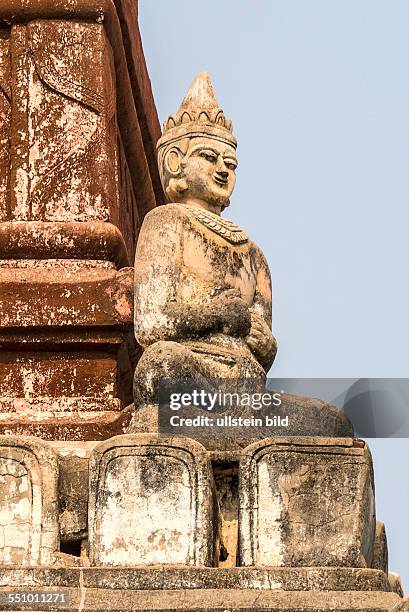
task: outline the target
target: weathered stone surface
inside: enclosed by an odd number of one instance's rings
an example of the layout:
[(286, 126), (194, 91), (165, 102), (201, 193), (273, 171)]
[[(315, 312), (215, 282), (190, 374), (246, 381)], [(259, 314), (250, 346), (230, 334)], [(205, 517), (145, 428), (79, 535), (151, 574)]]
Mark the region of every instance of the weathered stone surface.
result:
[(281, 435), (286, 436), (314, 436), (337, 437), (353, 437), (354, 433), (353, 426), (345, 414), (329, 403), (319, 399), (283, 393), (280, 395), (282, 402), (278, 408), (274, 408), (274, 414), (284, 417), (288, 415), (288, 427), (284, 428), (276, 427), (265, 428), (265, 436), (273, 437)]
[[(105, 612), (109, 610), (117, 612), (177, 612), (181, 611), (196, 612), (355, 612), (386, 612), (392, 610), (408, 610), (399, 606), (399, 597), (392, 593), (366, 593), (346, 592), (342, 593), (326, 592), (319, 593), (305, 592), (279, 592), (234, 590), (230, 591), (221, 589), (214, 590), (172, 591), (135, 591), (122, 592), (119, 597), (117, 590), (101, 589), (93, 589), (77, 590), (69, 589), (71, 605), (47, 605), (47, 610), (59, 612), (68, 612), (80, 610), (84, 612)], [(42, 612), (40, 607), (25, 606), (23, 610)], [(0, 609), (6, 609), (0, 603)]]
[(389, 584), (392, 591), (396, 593), (400, 596), (403, 597), (404, 594), (402, 586), (401, 579), (399, 574), (393, 572), (389, 572), (388, 575)]
[(11, 107), (10, 64), (9, 42), (10, 29), (0, 29), (0, 221), (8, 219), (10, 210), (9, 207), (9, 177), (10, 155), (10, 141)]
[(15, 25), (12, 29), (11, 44), (13, 68), (13, 105), (11, 175), (11, 213), (14, 220), (65, 221), (84, 221), (97, 220), (110, 221), (118, 225), (118, 211), (119, 189), (118, 182), (115, 107), (115, 88), (112, 52), (102, 24), (58, 20), (37, 20), (25, 25)]
[(133, 315), (132, 268), (125, 268), (118, 272), (113, 267), (97, 266), (93, 267), (80, 261), (57, 263), (50, 261), (48, 267), (46, 262), (33, 263), (29, 266), (22, 266), (17, 263), (15, 267), (6, 262), (0, 269), (0, 281), (2, 289), (0, 297), (0, 309), (2, 313), (0, 328), (82, 327), (115, 326), (131, 326)]
[(124, 240), (119, 230), (112, 223), (98, 222), (48, 222), (30, 221), (32, 222), (0, 223), (0, 261), (6, 260), (3, 265), (11, 265), (10, 260), (20, 261), (20, 266), (31, 267), (36, 260), (63, 260), (53, 262), (61, 267), (69, 266), (71, 260), (80, 260), (84, 262), (103, 262), (122, 268), (129, 266), (129, 260)]
[(17, 399), (14, 404), (8, 403), (2, 397), (1, 406), (6, 412), (1, 415), (0, 426), (0, 433), (7, 435), (35, 436), (49, 441), (56, 440), (74, 441), (104, 440), (111, 436), (123, 433), (129, 422), (131, 415), (124, 411), (120, 411), (120, 406), (117, 400), (103, 403), (91, 402), (87, 405), (86, 400), (56, 404), (55, 398), (42, 398), (37, 402), (23, 402)]
[[(123, 43), (126, 56), (132, 90), (135, 101), (135, 107), (138, 117), (141, 135), (143, 141), (145, 154), (148, 166), (151, 170), (150, 176), (158, 205), (165, 202), (157, 166), (156, 143), (161, 134), (156, 108), (153, 102), (149, 104), (153, 99), (151, 85), (144, 55), (140, 33), (137, 25), (138, 21), (138, 3), (132, 0), (115, 0), (115, 5), (121, 25)], [(142, 209), (144, 213), (148, 211), (150, 207)], [(144, 178), (140, 172), (139, 181)], [(136, 193), (139, 197), (140, 188)]]
[[(247, 418), (254, 416), (263, 420), (263, 426), (247, 429), (234, 426), (215, 429), (182, 426), (177, 428), (180, 434), (197, 440), (210, 451), (235, 451), (263, 438), (281, 436), (315, 436), (338, 437), (353, 437), (354, 433), (352, 424), (343, 412), (326, 402), (318, 399), (292, 395), (283, 393), (281, 397), (282, 403), (280, 407), (260, 410), (256, 414), (250, 409), (236, 410), (234, 416), (238, 417)], [(151, 405), (140, 408), (135, 412), (130, 426), (133, 433), (155, 432), (160, 431), (164, 434), (169, 425), (169, 413), (161, 416), (159, 405)], [(192, 407), (183, 411), (183, 416), (192, 418), (201, 417), (207, 413), (201, 408)], [(266, 417), (288, 418), (287, 426), (273, 425), (266, 426)], [(226, 410), (227, 416), (230, 410)]]
[(241, 565), (272, 566), (334, 566), (371, 567), (375, 530), (375, 516), (372, 462), (366, 443), (350, 439), (300, 438), (285, 439), (275, 438), (251, 445), (243, 453), (240, 470), (239, 556)]
[[(132, 400), (132, 377), (136, 348), (131, 332), (133, 304), (132, 269), (127, 268), (117, 271), (113, 263), (104, 261), (58, 260), (4, 260), (0, 265), (0, 279), (2, 290), (0, 297), (0, 346), (2, 350), (0, 357), (0, 431), (36, 435), (48, 431), (48, 437), (54, 437), (53, 428), (58, 427), (60, 439), (100, 439), (122, 432), (122, 417), (117, 413)], [(104, 424), (106, 434), (93, 430), (95, 424), (100, 428)]]
[(72, 541), (86, 539), (88, 531), (88, 500), (89, 478), (89, 459), (92, 449), (97, 442), (53, 442), (51, 444), (58, 457), (59, 473), (58, 489), (60, 537), (61, 541)]
[(31, 587), (40, 586), (62, 588), (70, 587), (77, 588), (81, 586), (86, 589), (114, 589), (118, 591), (137, 590), (202, 590), (222, 589), (226, 592), (232, 589), (245, 589), (269, 591), (331, 591), (347, 592), (358, 591), (367, 593), (376, 592), (391, 592), (387, 576), (379, 570), (367, 569), (323, 567), (317, 568), (256, 568), (252, 567), (230, 568), (188, 567), (160, 565), (153, 567), (91, 567), (9, 568), (5, 567), (0, 569), (0, 587), (17, 585)]
[(102, 439), (121, 432), (129, 417), (118, 412), (132, 401), (132, 377), (138, 350), (132, 335), (133, 286), (127, 267), (132, 260), (138, 230), (145, 213), (163, 199), (157, 166), (150, 161), (160, 131), (146, 69), (138, 54), (139, 34), (133, 8), (119, 5), (121, 22), (113, 2), (24, 0), (2, 3), (0, 7), (0, 343), (3, 353), (0, 368), (0, 432), (44, 436), (48, 439)]
[(385, 527), (384, 523), (380, 521), (376, 521), (376, 526), (374, 546), (373, 554), (372, 563), (371, 567), (378, 569), (380, 569), (386, 573), (388, 573), (388, 548)]
[[(119, 2), (90, 0), (59, 0), (51, 3), (47, 0), (13, 0), (0, 6), (0, 27), (12, 24), (15, 31), (35, 28), (35, 34), (28, 42), (34, 57), (23, 61), (23, 73), (31, 64), (30, 79), (38, 88), (38, 82), (51, 86), (46, 104), (59, 93), (67, 94), (67, 107), (71, 108), (82, 85), (87, 86), (80, 93), (81, 97), (91, 94), (92, 100), (86, 100), (82, 111), (87, 120), (81, 126), (88, 125), (98, 98), (101, 94), (107, 103), (97, 111), (103, 124), (104, 117), (116, 116), (116, 121), (111, 121), (108, 126), (107, 155), (118, 158), (121, 172), (101, 177), (101, 181), (109, 179), (111, 185), (119, 181), (121, 210), (110, 210), (113, 219), (118, 219), (119, 227), (125, 238), (131, 259), (133, 259), (136, 235), (144, 214), (158, 203), (164, 202), (157, 165), (152, 152), (161, 133), (142, 50), (135, 8)], [(50, 119), (34, 112), (32, 124), (34, 130)], [(65, 127), (54, 122), (52, 138), (73, 126), (66, 120)], [(103, 160), (103, 155), (97, 157), (95, 147), (90, 154), (94, 159), (96, 168)], [(66, 45), (63, 58), (60, 53), (62, 43), (74, 41), (76, 45)], [(95, 30), (99, 32), (88, 44), (86, 36)], [(37, 33), (37, 29), (47, 29), (47, 39)], [(91, 192), (86, 193), (88, 202), (94, 198), (94, 184)], [(83, 173), (85, 165), (92, 170), (87, 158), (79, 171)], [(14, 71), (9, 79), (17, 84), (18, 78)], [(24, 116), (24, 107), (17, 109), (17, 115)], [(111, 95), (116, 81), (116, 100)], [(43, 161), (50, 161), (48, 148)], [(116, 144), (117, 136), (122, 144), (118, 150)], [(87, 139), (86, 131), (78, 137)], [(85, 61), (93, 52), (92, 61)], [(53, 67), (54, 59), (57, 63), (57, 71)], [(71, 143), (62, 143), (62, 149)], [(125, 173), (130, 183), (124, 181)], [(54, 217), (57, 210), (51, 210)], [(73, 160), (67, 159), (69, 166)]]
[(93, 449), (90, 461), (89, 530), (90, 562), (94, 565), (135, 565), (176, 564), (212, 566), (218, 564), (219, 550), (219, 517), (210, 465), (204, 448), (196, 442), (184, 438), (172, 439), (141, 434), (115, 437), (100, 444)]
[(48, 565), (55, 562), (59, 544), (57, 487), (58, 471), (57, 459), (52, 449), (45, 443), (29, 438), (0, 436), (0, 565)]

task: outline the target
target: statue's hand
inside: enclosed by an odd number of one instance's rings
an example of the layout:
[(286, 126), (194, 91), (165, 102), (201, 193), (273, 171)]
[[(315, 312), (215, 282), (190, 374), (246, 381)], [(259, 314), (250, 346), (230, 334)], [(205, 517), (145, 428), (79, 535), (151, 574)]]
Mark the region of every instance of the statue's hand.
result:
[(250, 331), (246, 339), (247, 344), (257, 359), (266, 370), (270, 368), (274, 360), (277, 350), (277, 343), (269, 327), (263, 318), (257, 313), (253, 311), (250, 311), (251, 321), (251, 326)]
[(250, 311), (248, 306), (242, 298), (239, 289), (229, 289), (216, 296), (212, 301), (212, 308), (216, 309), (218, 313), (222, 328), (222, 332), (228, 335), (242, 337), (246, 337), (249, 333), (251, 325)]

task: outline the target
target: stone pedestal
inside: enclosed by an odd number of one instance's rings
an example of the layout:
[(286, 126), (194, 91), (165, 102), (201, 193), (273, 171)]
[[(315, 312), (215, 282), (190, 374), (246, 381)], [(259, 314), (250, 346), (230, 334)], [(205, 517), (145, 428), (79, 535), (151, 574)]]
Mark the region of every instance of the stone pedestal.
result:
[[(236, 453), (208, 451), (192, 440), (138, 434), (115, 437), (103, 442), (51, 442), (54, 451), (44, 464), (43, 478), (53, 483), (49, 498), (55, 500), (57, 456), (60, 539), (65, 545), (82, 540), (88, 543), (80, 556), (55, 554), (51, 557), (22, 567), (0, 567), (0, 591), (52, 592), (63, 591), (69, 594), (71, 603), (50, 609), (72, 611), (81, 606), (84, 611), (129, 610), (137, 609), (154, 612), (161, 610), (278, 610), (297, 611), (395, 610), (398, 605), (405, 605), (398, 577), (379, 568), (379, 548), (385, 545), (383, 531), (379, 523), (371, 567), (322, 567), (334, 529), (333, 523), (326, 543), (315, 532), (316, 551), (320, 546), (323, 554), (313, 562), (315, 567), (302, 567), (303, 559), (293, 557), (280, 567), (264, 566), (256, 559), (257, 566), (238, 567), (233, 552), (237, 546), (236, 509), (239, 503), (236, 476), (253, 456), (264, 445), (265, 454), (292, 453), (302, 454), (304, 463), (311, 459), (315, 447), (318, 468), (340, 455), (359, 471), (371, 463), (363, 442), (349, 440), (309, 440), (301, 439), (265, 441)], [(221, 567), (219, 559), (219, 513), (214, 498), (212, 471), (215, 475), (223, 522), (230, 522), (222, 537), (230, 556), (230, 566)], [(291, 537), (282, 540), (286, 551), (294, 544), (295, 509), (288, 496), (278, 523)], [(35, 448), (36, 456), (47, 456), (48, 445), (30, 439), (23, 447)], [(252, 517), (251, 530), (253, 540), (260, 543), (266, 535)], [(268, 487), (260, 484), (259, 498), (270, 499), (269, 486), (276, 487), (273, 473)], [(356, 531), (355, 515), (349, 516), (345, 513), (340, 519), (342, 525), (349, 521), (351, 533)], [(345, 531), (339, 529), (339, 554), (344, 555)], [(304, 502), (299, 482), (293, 497), (300, 503)], [(317, 472), (317, 490), (321, 493), (332, 489), (324, 487)], [(354, 478), (339, 469), (332, 477), (335, 483), (340, 474)], [(59, 545), (54, 521), (54, 550)], [(241, 473), (241, 489), (248, 472)], [(242, 503), (239, 525), (242, 531), (243, 509)], [(317, 502), (315, 514), (324, 510)], [(365, 491), (365, 478), (360, 493)], [(47, 464), (54, 467), (47, 473)], [(10, 438), (3, 438), (7, 446)]]
[(89, 519), (88, 523), (90, 563), (94, 565), (175, 565), (212, 566), (218, 564), (219, 552), (219, 518), (212, 473), (206, 451), (199, 443), (183, 438), (171, 439), (142, 435), (117, 436), (93, 448), (90, 461)]
[(303, 438), (283, 439), (268, 439), (250, 446), (244, 450), (240, 468), (239, 555), (241, 565), (258, 566), (342, 566), (362, 568), (371, 567), (375, 532), (375, 512), (372, 464), (370, 453), (365, 443), (354, 439)]
[[(19, 591), (35, 593), (45, 589), (52, 593), (64, 591), (69, 597), (69, 604), (46, 607), (51, 610), (69, 612), (80, 609), (86, 612), (105, 612), (109, 610), (125, 612), (139, 610), (146, 612), (169, 612), (184, 611), (215, 612), (258, 611), (262, 612), (282, 610), (288, 612), (350, 612), (355, 611), (380, 612), (404, 610), (407, 604), (397, 593), (390, 591), (385, 574), (375, 570), (357, 570), (338, 568), (278, 568), (274, 569), (234, 568), (227, 570), (204, 568), (159, 567), (150, 569), (132, 568), (84, 568), (63, 569), (28, 569), (24, 573), (15, 569), (0, 569), (0, 594), (18, 585)], [(0, 610), (8, 608), (0, 603)]]

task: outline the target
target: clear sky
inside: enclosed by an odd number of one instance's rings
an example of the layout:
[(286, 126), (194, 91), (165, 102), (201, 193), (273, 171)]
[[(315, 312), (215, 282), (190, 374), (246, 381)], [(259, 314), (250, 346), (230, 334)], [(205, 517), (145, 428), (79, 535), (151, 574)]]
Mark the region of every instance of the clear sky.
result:
[[(408, 212), (409, 3), (404, 0), (245, 0), (140, 0), (140, 22), (146, 58), (161, 121), (176, 111), (192, 79), (201, 70), (210, 72), (220, 104), (232, 121), (239, 144), (238, 183), (226, 216), (238, 222), (262, 248), (270, 264), (274, 289), (274, 330), (280, 350), (270, 375), (281, 377), (409, 377), (409, 279)], [(400, 573), (409, 592), (409, 439), (369, 440), (374, 458), (378, 519), (385, 521), (389, 540), (390, 569)]]

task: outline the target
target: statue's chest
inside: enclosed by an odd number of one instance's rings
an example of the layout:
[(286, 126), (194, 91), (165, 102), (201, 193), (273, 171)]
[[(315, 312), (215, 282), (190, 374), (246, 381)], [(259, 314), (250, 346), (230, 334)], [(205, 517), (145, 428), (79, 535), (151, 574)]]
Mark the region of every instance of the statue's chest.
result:
[(256, 275), (253, 262), (253, 251), (251, 241), (242, 233), (245, 239), (235, 243), (230, 242), (226, 237), (209, 227), (194, 221), (186, 227), (183, 239), (183, 275), (187, 284), (199, 285), (204, 291), (212, 291), (213, 289), (230, 287), (239, 289), (243, 298), (250, 303), (253, 299), (256, 283)]

